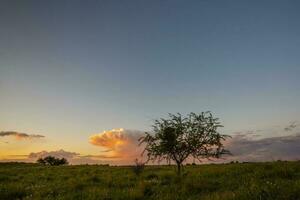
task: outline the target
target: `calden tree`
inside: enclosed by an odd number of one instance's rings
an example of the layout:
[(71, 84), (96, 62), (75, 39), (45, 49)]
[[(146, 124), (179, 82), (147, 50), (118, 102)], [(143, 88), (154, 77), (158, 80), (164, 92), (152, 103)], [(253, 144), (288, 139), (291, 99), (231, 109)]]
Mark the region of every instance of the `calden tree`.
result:
[(155, 120), (153, 127), (153, 133), (146, 132), (144, 137), (140, 138), (140, 144), (145, 144), (145, 149), (143, 153), (147, 153), (148, 161), (159, 161), (166, 160), (167, 162), (174, 161), (177, 166), (177, 171), (179, 175), (181, 171), (182, 163), (189, 157), (200, 160), (205, 159), (218, 158), (222, 155), (231, 153), (227, 150), (225, 150), (222, 143), (228, 136), (219, 133), (217, 128), (223, 127), (220, 123), (218, 118), (214, 118), (210, 112), (203, 112), (199, 114), (192, 113), (193, 112), (184, 117), (180, 114), (169, 114), (169, 119), (163, 119)]
[(57, 158), (52, 156), (48, 156), (44, 158), (39, 158), (37, 161), (37, 163), (44, 165), (55, 166), (63, 165), (67, 165), (68, 163), (68, 161), (64, 158)]

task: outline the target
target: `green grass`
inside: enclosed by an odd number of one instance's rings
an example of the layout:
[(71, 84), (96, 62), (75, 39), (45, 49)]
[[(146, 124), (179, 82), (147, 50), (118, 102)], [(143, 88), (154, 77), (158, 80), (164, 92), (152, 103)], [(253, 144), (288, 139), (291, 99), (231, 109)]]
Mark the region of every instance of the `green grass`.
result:
[(185, 166), (184, 171), (181, 177), (176, 176), (175, 166), (150, 166), (145, 168), (145, 170), (139, 177), (135, 175), (130, 167), (120, 167), (98, 166), (94, 165), (88, 166), (63, 166), (53, 167), (41, 166), (34, 164), (0, 164), (0, 200), (27, 199), (39, 199), (43, 200), (52, 199), (66, 199), (71, 200), (82, 199), (86, 200), (93, 199), (113, 200), (114, 199), (138, 199), (173, 200), (180, 199), (184, 200), (195, 199), (214, 199), (218, 200), (239, 199), (249, 200), (250, 199), (268, 199), (272, 200), (281, 199), (300, 199), (300, 162), (275, 162), (271, 163), (224, 164), (216, 165)]

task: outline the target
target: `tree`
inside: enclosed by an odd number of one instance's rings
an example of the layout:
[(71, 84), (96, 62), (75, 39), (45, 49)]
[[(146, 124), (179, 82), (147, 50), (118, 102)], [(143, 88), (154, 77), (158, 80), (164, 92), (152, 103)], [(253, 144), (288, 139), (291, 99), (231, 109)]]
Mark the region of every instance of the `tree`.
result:
[(52, 156), (48, 156), (44, 158), (39, 158), (37, 161), (37, 163), (44, 165), (56, 166), (61, 165), (67, 165), (68, 163), (68, 161), (64, 158), (58, 159), (60, 158), (56, 158)]
[(46, 165), (46, 163), (44, 159), (43, 158), (39, 158), (37, 161), (37, 163), (44, 165)]
[(144, 137), (139, 138), (140, 144), (146, 144), (143, 154), (147, 152), (148, 161), (159, 161), (166, 160), (167, 162), (174, 161), (177, 166), (177, 173), (180, 175), (182, 164), (187, 158), (192, 157), (200, 161), (203, 159), (219, 158), (222, 154), (230, 154), (229, 150), (225, 150), (222, 143), (228, 136), (220, 134), (217, 129), (223, 127), (220, 123), (218, 118), (214, 118), (210, 112), (203, 112), (200, 114), (196, 114), (192, 112), (185, 117), (180, 114), (169, 114), (169, 119), (163, 119), (155, 120), (153, 127), (153, 134), (146, 132)]

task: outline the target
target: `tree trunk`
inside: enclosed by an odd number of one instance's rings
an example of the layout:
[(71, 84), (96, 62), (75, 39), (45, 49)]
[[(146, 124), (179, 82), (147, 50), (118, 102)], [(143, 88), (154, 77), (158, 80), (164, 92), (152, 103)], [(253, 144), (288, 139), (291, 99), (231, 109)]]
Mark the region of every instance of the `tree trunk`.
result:
[(181, 163), (177, 163), (177, 174), (180, 175), (181, 173)]

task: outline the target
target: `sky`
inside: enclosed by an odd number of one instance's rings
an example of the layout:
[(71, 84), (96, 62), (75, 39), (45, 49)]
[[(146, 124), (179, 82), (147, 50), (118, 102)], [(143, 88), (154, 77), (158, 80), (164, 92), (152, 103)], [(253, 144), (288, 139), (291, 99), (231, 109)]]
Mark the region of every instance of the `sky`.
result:
[[(176, 0), (135, 0), (125, 1), (107, 0), (69, 1), (65, 0), (43, 1), (1, 0), (0, 10), (0, 160), (33, 160), (42, 155), (52, 154), (66, 156), (76, 163), (95, 162), (130, 163), (136, 155), (136, 138), (146, 131), (150, 131), (154, 119), (166, 117), (168, 113), (182, 113), (210, 111), (225, 125), (221, 132), (234, 136), (229, 146), (233, 148), (246, 143), (250, 146), (240, 146), (248, 151), (242, 155), (236, 155), (235, 159), (262, 159), (270, 158), (270, 154), (277, 159), (300, 159), (290, 152), (300, 153), (300, 146), (295, 142), (299, 139), (300, 105), (300, 3), (296, 0), (256, 0), (252, 1), (238, 0), (221, 1), (213, 0), (190, 1)], [(271, 141), (267, 155), (256, 151)], [(285, 154), (279, 154), (284, 149)]]

